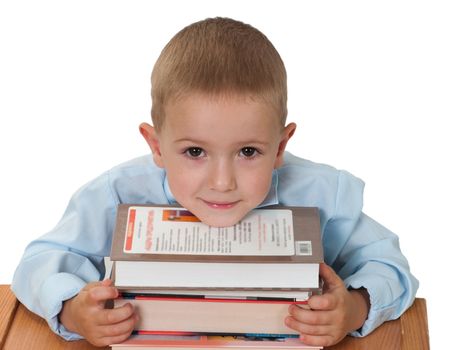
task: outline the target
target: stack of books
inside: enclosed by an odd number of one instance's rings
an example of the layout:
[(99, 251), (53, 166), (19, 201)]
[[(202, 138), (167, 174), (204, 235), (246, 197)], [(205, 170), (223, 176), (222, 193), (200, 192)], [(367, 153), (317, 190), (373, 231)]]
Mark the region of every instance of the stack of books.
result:
[(117, 350), (138, 348), (169, 349), (200, 349), (204, 348), (219, 349), (242, 347), (261, 349), (271, 349), (275, 348), (314, 349), (297, 341), (297, 332), (285, 326), (284, 321), (291, 303), (307, 308), (307, 300), (311, 294), (322, 292), (319, 277), (319, 265), (323, 260), (318, 209), (306, 207), (270, 207), (254, 210), (233, 227), (215, 228), (204, 224), (184, 208), (169, 206), (124, 204), (119, 205), (110, 259), (114, 262), (112, 277), (121, 295), (113, 304), (117, 307), (129, 302), (135, 306), (140, 317), (133, 336), (124, 343), (112, 345)]

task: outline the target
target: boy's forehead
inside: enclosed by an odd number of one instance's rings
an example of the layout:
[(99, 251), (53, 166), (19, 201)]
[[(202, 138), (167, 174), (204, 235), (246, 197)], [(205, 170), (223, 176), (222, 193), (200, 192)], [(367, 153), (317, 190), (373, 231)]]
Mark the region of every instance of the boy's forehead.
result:
[(261, 101), (243, 96), (213, 96), (196, 94), (171, 102), (167, 107), (164, 125), (161, 131), (167, 130), (175, 137), (185, 138), (188, 134), (191, 139), (210, 137), (227, 137), (231, 140), (262, 139), (266, 141), (281, 130), (277, 115), (269, 105)]

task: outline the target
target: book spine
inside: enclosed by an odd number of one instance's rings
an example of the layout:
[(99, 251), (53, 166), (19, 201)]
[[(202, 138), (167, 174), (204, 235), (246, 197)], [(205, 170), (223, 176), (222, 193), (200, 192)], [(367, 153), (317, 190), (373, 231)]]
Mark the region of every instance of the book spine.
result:
[(162, 301), (178, 301), (182, 302), (186, 301), (207, 302), (234, 303), (255, 303), (286, 304), (307, 305), (307, 301), (302, 300), (298, 301), (293, 298), (278, 298), (256, 297), (235, 297), (229, 298), (198, 295), (193, 296), (191, 295), (179, 295), (175, 296), (171, 295), (153, 295), (147, 294), (125, 293), (121, 293), (120, 295), (122, 299), (135, 300)]
[(134, 330), (131, 335), (165, 335), (188, 336), (229, 336), (236, 337), (259, 338), (272, 338), (276, 339), (281, 338), (299, 338), (299, 334), (286, 334), (264, 333), (233, 333), (211, 332), (195, 332), (173, 331), (164, 331), (150, 330), (152, 331), (144, 330)]

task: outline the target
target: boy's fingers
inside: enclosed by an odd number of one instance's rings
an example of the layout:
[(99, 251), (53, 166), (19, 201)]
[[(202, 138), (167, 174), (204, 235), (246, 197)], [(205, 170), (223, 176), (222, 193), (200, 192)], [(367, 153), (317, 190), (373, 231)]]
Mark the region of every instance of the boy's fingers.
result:
[(87, 301), (90, 303), (100, 303), (110, 299), (114, 299), (118, 297), (118, 292), (116, 288), (115, 287), (103, 286), (97, 286), (88, 291), (87, 296)]
[(113, 281), (107, 278), (108, 279), (105, 279), (100, 282), (102, 286), (109, 286), (113, 285)]
[(96, 282), (91, 282), (85, 285), (82, 289), (82, 291), (88, 291), (92, 289), (101, 285), (101, 282), (99, 281), (94, 281)]
[(329, 312), (323, 311), (318, 311), (303, 309), (293, 304), (289, 309), (290, 315), (297, 321), (311, 325), (327, 325), (332, 324), (332, 320), (328, 319), (330, 318)]
[(100, 339), (98, 347), (99, 346), (106, 346), (108, 345), (120, 343), (124, 341), (131, 335), (131, 330), (130, 332), (119, 335), (118, 336), (104, 337)]
[(132, 315), (134, 316), (126, 320), (117, 324), (105, 326), (98, 326), (100, 336), (94, 343), (95, 345), (102, 346), (109, 345), (122, 342), (128, 338), (131, 334), (134, 328), (136, 321), (136, 315)]
[(332, 336), (328, 335), (315, 335), (301, 334), (300, 337), (300, 341), (301, 341), (308, 345), (315, 346), (322, 346), (324, 347), (332, 345), (336, 342)]
[(90, 282), (83, 287), (82, 290), (84, 291), (88, 291), (96, 287), (101, 286), (111, 286), (113, 282), (109, 279), (106, 279), (102, 281), (98, 281)]
[(105, 309), (100, 312), (97, 321), (99, 325), (109, 325), (118, 323), (128, 319), (134, 315), (135, 313), (134, 307), (129, 303), (120, 307), (112, 309)]
[(287, 317), (289, 318), (286, 318), (286, 324), (288, 327), (293, 329), (301, 333), (313, 335), (325, 335), (329, 334), (331, 328), (327, 325), (321, 325), (307, 324), (299, 321), (291, 317)]
[(308, 299), (308, 303), (309, 307), (313, 310), (317, 310), (326, 311), (332, 310), (336, 308), (336, 300), (332, 295), (328, 294), (323, 294), (325, 295), (316, 295), (312, 296)]
[(331, 267), (324, 263), (320, 263), (320, 269), (319, 273), (324, 282), (324, 288), (328, 290), (334, 288), (343, 286), (343, 282), (341, 279), (335, 272)]
[(100, 332), (102, 335), (102, 337), (112, 337), (119, 336), (123, 334), (128, 334), (132, 332), (136, 323), (136, 315), (133, 316), (121, 322), (110, 325), (103, 326), (99, 326), (100, 328)]

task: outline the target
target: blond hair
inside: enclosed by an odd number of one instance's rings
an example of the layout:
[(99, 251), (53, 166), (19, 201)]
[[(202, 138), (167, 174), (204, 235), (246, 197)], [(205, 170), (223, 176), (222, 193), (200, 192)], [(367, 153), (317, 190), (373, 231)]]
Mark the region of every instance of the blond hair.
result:
[(187, 94), (194, 93), (209, 94), (215, 96), (244, 95), (254, 99), (258, 98), (271, 106), (276, 112), (280, 123), (284, 126), (287, 113), (287, 92), (286, 71), (282, 59), (272, 44), (265, 35), (250, 25), (231, 19), (230, 18), (209, 18), (192, 24), (180, 31), (170, 40), (161, 53), (154, 67), (151, 78), (152, 90), (151, 89), (152, 103), (151, 117), (156, 130), (160, 130), (165, 116), (164, 110), (168, 103)]

